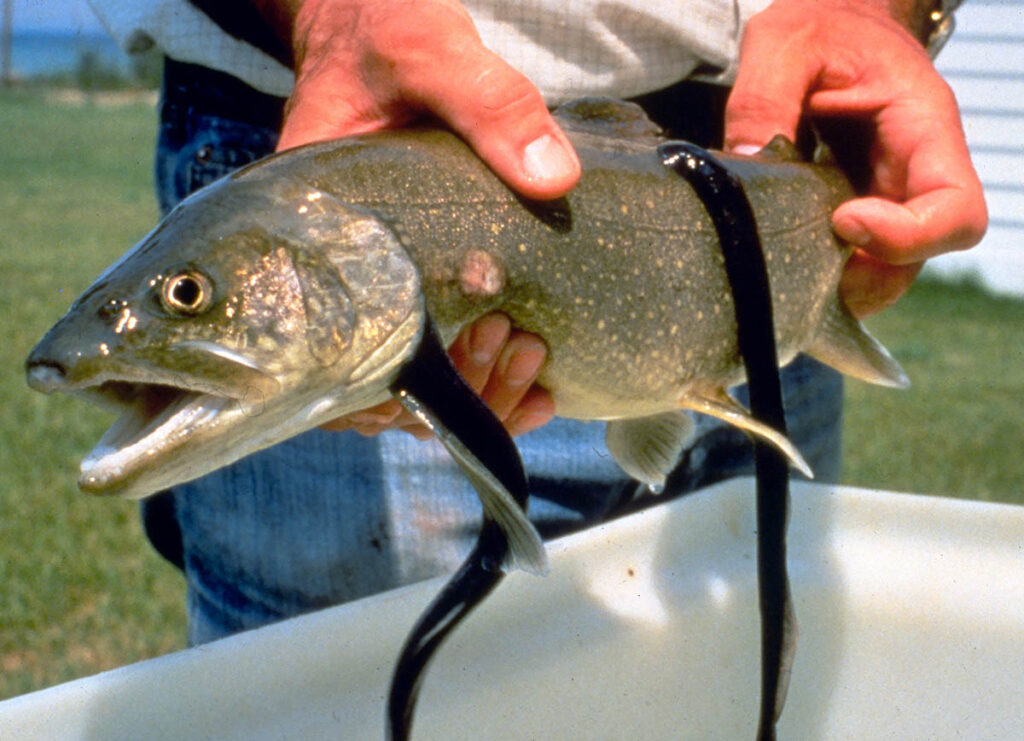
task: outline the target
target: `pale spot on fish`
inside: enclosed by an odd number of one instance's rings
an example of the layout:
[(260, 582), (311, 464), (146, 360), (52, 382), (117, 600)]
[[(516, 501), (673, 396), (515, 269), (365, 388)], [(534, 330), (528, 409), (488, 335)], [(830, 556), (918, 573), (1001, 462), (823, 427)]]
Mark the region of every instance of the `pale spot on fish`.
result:
[(502, 268), (491, 254), (482, 250), (470, 250), (465, 254), (460, 274), (461, 289), (464, 294), (470, 296), (492, 296), (501, 291), (504, 285), (504, 277)]

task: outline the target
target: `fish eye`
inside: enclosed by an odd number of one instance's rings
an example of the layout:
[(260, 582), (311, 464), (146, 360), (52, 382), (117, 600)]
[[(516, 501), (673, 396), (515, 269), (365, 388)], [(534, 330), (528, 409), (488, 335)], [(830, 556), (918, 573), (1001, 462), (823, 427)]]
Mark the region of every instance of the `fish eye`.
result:
[(171, 275), (164, 280), (160, 293), (161, 306), (170, 313), (189, 316), (198, 314), (206, 310), (212, 302), (212, 286), (210, 280), (203, 274), (193, 270), (187, 270)]

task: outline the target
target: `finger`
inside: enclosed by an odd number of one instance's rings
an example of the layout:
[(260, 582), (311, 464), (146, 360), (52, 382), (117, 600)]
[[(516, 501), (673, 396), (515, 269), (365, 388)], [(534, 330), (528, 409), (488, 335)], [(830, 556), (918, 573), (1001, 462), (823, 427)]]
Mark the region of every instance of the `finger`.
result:
[(505, 315), (496, 313), (484, 316), (463, 329), (448, 351), (455, 367), (463, 378), (478, 395), (482, 392), (501, 351), (510, 336), (511, 323)]
[(519, 402), (523, 399), (538, 376), (546, 356), (546, 345), (535, 335), (523, 332), (515, 332), (504, 346), (481, 396), (499, 419), (504, 421)]
[(385, 429), (395, 423), (401, 415), (406, 413), (400, 403), (393, 398), (376, 406), (340, 417), (320, 425), (322, 429), (333, 431), (343, 431), (359, 427), (367, 429), (377, 426)]
[(839, 289), (841, 297), (854, 316), (861, 318), (877, 313), (894, 304), (908, 290), (923, 266), (923, 262), (900, 265), (894, 265), (877, 259), (867, 253), (858, 250), (853, 254), (845, 267), (840, 282)]
[(519, 435), (527, 433), (544, 425), (554, 417), (555, 405), (550, 393), (537, 385), (532, 385), (527, 392), (505, 421), (506, 428), (513, 437)]
[(403, 91), (446, 121), (509, 186), (526, 198), (544, 200), (560, 197), (569, 191), (580, 177), (581, 167), (571, 143), (550, 114), (539, 91), (528, 79), (478, 42), (460, 49), (459, 53), (435, 57), (431, 68), (411, 67), (402, 80)]
[(779, 20), (769, 9), (749, 21), (741, 43), (740, 62), (735, 83), (728, 99), (725, 114), (725, 149), (742, 153), (753, 153), (780, 134), (795, 142), (805, 96), (820, 66), (813, 44), (804, 41), (813, 28), (793, 27)]
[(962, 186), (950, 186), (926, 193), (901, 203), (875, 197), (856, 199), (840, 206), (833, 214), (833, 227), (839, 236), (884, 261), (897, 265), (913, 264), (949, 251), (969, 248), (981, 240), (987, 226), (987, 213), (980, 187), (969, 183)]
[(387, 117), (369, 107), (365, 109), (356, 108), (353, 104), (361, 92), (355, 85), (334, 82), (337, 76), (324, 74), (297, 82), (289, 101), (276, 151), (281, 151), (309, 143), (329, 140), (376, 130), (385, 125), (399, 125), (402, 121)]

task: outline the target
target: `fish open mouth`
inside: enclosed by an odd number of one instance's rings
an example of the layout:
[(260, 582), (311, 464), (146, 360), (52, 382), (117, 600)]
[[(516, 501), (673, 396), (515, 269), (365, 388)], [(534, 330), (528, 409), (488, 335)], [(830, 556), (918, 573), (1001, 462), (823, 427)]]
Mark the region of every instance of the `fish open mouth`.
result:
[(229, 397), (186, 388), (155, 383), (143, 383), (124, 380), (109, 380), (95, 386), (76, 389), (75, 393), (101, 405), (119, 410), (120, 415), (81, 462), (80, 488), (90, 492), (144, 495), (151, 492), (117, 491), (130, 486), (131, 479), (140, 470), (157, 464), (166, 465), (166, 459), (180, 445), (199, 429), (215, 426), (217, 417), (230, 408), (239, 409), (239, 400)]
[[(137, 363), (109, 362), (96, 371), (93, 364), (68, 362), (45, 344), (45, 339), (28, 358), (26, 366), (28, 384), (42, 393), (63, 392), (115, 411), (119, 416), (81, 462), (80, 488), (91, 493), (141, 497), (206, 473), (226, 456), (225, 450), (236, 444), (241, 433), (224, 435), (226, 430), (261, 412), (280, 389), (278, 377), (233, 350), (211, 342), (195, 341), (178, 343), (164, 349), (165, 361), (160, 366), (142, 361)], [(213, 446), (210, 441), (223, 437)]]

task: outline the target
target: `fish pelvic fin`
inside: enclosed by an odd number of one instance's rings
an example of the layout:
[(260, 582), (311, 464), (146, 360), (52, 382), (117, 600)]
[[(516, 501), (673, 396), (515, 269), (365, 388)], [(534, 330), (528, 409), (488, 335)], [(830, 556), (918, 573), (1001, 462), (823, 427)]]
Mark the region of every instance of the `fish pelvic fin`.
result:
[(667, 476), (675, 466), (682, 452), (692, 439), (694, 427), (693, 419), (684, 411), (680, 410), (638, 418), (613, 420), (607, 423), (605, 439), (607, 448), (620, 467), (631, 477), (647, 485), (653, 493), (659, 493), (663, 490)]
[(549, 569), (545, 548), (541, 537), (523, 509), (505, 486), (452, 430), (447, 427), (430, 409), (411, 393), (401, 390), (395, 394), (404, 407), (430, 428), (477, 492), (481, 502), (485, 518), (493, 521), (505, 535), (509, 544), (508, 560), (502, 565), (504, 569), (520, 568), (531, 573), (545, 575)]
[(740, 404), (722, 388), (689, 395), (683, 398), (680, 403), (683, 408), (703, 413), (715, 417), (763, 439), (778, 448), (789, 460), (793, 467), (809, 479), (814, 479), (813, 471), (793, 443), (785, 436), (770, 426), (758, 421)]
[(896, 360), (863, 326), (849, 311), (837, 296), (826, 309), (819, 335), (805, 351), (809, 355), (844, 374), (872, 384), (902, 389), (910, 386), (909, 378)]

